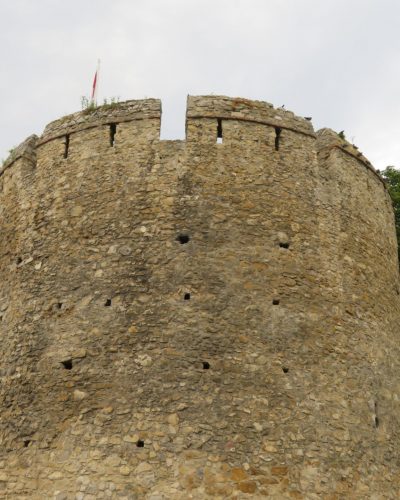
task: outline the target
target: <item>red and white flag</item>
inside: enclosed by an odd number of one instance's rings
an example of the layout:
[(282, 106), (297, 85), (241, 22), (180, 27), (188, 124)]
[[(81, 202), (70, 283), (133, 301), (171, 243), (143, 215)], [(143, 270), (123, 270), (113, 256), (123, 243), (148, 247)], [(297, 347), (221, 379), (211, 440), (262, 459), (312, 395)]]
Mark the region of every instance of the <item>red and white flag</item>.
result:
[(91, 102), (93, 103), (97, 103), (97, 94), (99, 77), (100, 65), (100, 60), (98, 60), (98, 62), (96, 72), (94, 78), (92, 87)]

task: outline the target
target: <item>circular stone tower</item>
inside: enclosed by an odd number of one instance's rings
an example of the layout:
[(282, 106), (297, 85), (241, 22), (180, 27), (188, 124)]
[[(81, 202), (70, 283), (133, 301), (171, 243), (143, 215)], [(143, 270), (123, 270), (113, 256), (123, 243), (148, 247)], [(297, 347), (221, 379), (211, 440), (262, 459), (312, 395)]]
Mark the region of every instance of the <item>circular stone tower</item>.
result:
[(65, 117), (48, 125), (40, 138), (33, 136), (18, 147), (3, 166), (0, 179), (1, 372), (0, 399), (0, 497), (11, 499), (95, 500), (104, 498), (139, 499), (273, 498), (286, 499), (399, 498), (400, 390), (399, 278), (393, 211), (384, 183), (362, 154), (327, 128), (315, 134), (309, 121), (262, 102), (211, 96), (188, 98), (185, 141), (159, 141), (161, 106), (158, 100), (131, 101)]

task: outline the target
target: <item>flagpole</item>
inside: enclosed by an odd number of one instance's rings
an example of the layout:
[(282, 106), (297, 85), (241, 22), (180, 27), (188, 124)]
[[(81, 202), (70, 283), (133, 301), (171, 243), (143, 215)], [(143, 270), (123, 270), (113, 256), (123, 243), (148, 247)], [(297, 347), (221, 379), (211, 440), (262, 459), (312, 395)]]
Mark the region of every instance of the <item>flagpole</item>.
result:
[(96, 72), (94, 78), (92, 88), (91, 103), (95, 105), (97, 105), (98, 84), (99, 83), (100, 63), (100, 59), (98, 59)]

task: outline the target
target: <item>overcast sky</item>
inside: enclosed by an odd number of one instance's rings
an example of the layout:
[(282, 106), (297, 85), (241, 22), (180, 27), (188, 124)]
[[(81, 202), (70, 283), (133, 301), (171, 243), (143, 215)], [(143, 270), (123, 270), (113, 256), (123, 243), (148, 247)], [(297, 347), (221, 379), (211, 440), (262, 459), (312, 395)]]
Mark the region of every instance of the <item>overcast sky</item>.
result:
[(6, 157), (9, 150), (33, 133), (40, 135), (47, 122), (81, 109), (81, 96), (89, 95), (97, 59), (101, 59), (99, 100), (118, 96), (121, 100), (160, 97), (163, 105), (162, 138), (183, 138), (186, 95), (220, 94), (267, 101), (286, 108), (302, 116), (312, 116), (314, 128), (329, 127), (337, 131), (344, 130), (348, 139), (353, 140), (376, 167), (382, 169), (389, 165), (400, 166), (400, 0), (56, 0), (0, 0), (0, 61), (1, 67), (0, 90), (0, 159)]

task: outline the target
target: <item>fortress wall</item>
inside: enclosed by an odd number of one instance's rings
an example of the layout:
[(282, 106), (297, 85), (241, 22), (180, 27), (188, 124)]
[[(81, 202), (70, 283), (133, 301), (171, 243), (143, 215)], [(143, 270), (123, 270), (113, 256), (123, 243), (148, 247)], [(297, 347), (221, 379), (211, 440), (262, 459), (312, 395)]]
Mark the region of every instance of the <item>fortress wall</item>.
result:
[[(338, 139), (336, 134), (328, 130), (322, 130), (318, 135), (321, 176), (324, 193), (322, 202), (329, 215), (333, 233), (328, 234), (332, 263), (335, 269), (333, 275), (341, 294), (338, 301), (340, 312), (335, 330), (334, 349), (347, 359), (351, 355), (353, 366), (347, 370), (346, 385), (352, 396), (348, 403), (353, 407), (358, 406), (357, 415), (364, 415), (363, 422), (367, 422), (368, 413), (370, 413), (376, 433), (370, 436), (371, 442), (385, 443), (386, 457), (394, 457), (397, 451), (391, 444), (399, 438), (395, 416), (399, 411), (397, 397), (400, 389), (391, 359), (398, 356), (397, 320), (399, 313), (397, 245), (395, 232), (393, 211), (390, 198), (380, 178), (367, 162), (349, 145)], [(372, 453), (369, 449), (365, 454), (365, 460), (373, 461)], [(384, 455), (379, 455), (384, 464)]]
[[(21, 168), (16, 159), (2, 177), (7, 203), (2, 203), (5, 223), (3, 227), (9, 227), (10, 238), (3, 238), (8, 254), (13, 248), (16, 258), (24, 259), (15, 273), (15, 267), (7, 267), (3, 276), (4, 282), (14, 285), (15, 293), (11, 301), (15, 308), (10, 314), (13, 320), (6, 327), (21, 332), (22, 336), (38, 339), (41, 344), (40, 350), (32, 345), (32, 351), (23, 355), (32, 357), (30, 365), (25, 363), (23, 383), (8, 392), (23, 410), (23, 416), (15, 418), (16, 434), (2, 436), (5, 443), (14, 442), (17, 448), (22, 446), (26, 426), (32, 436), (42, 416), (37, 413), (48, 406), (55, 415), (63, 413), (63, 393), (55, 395), (51, 388), (55, 380), (41, 379), (43, 372), (57, 370), (63, 357), (81, 348), (86, 342), (80, 336), (80, 322), (72, 326), (70, 318), (58, 318), (63, 311), (68, 316), (77, 302), (79, 319), (79, 302), (93, 286), (91, 280), (94, 274), (91, 249), (96, 231), (108, 231), (115, 207), (106, 205), (101, 213), (110, 212), (102, 220), (100, 229), (89, 226), (95, 209), (102, 207), (99, 198), (105, 198), (104, 193), (111, 190), (122, 205), (127, 182), (135, 183), (135, 191), (143, 177), (142, 168), (149, 168), (147, 153), (142, 150), (143, 141), (158, 136), (159, 119), (140, 118), (141, 128), (137, 127), (136, 121), (117, 124), (115, 148), (110, 146), (108, 125), (83, 129), (70, 134), (68, 158), (64, 158), (65, 144), (65, 133), (70, 132), (71, 128), (57, 129), (62, 135), (49, 139), (47, 131), (38, 146), (38, 163), (34, 170), (34, 177), (28, 180), (32, 192), (27, 192), (21, 180)], [(16, 345), (24, 346), (28, 343), (15, 334), (15, 343), (5, 346), (14, 369)], [(109, 169), (104, 172), (99, 168), (99, 158), (108, 157)], [(129, 149), (136, 146), (139, 151), (136, 165), (132, 160)], [(19, 211), (18, 199), (25, 203), (24, 211)], [(46, 440), (52, 438), (52, 430), (49, 424)], [(90, 212), (81, 214), (86, 208), (85, 203), (90, 203)], [(98, 300), (102, 308), (106, 299), (102, 297)], [(106, 298), (111, 293), (107, 284)], [(24, 395), (30, 395), (29, 405)], [(42, 441), (46, 439), (39, 433)], [(133, 219), (140, 222), (137, 216)]]
[(249, 100), (241, 98), (230, 98), (223, 96), (188, 96), (187, 105), (187, 121), (197, 117), (204, 118), (217, 117), (215, 118), (241, 120), (267, 124), (276, 127), (288, 128), (309, 135), (314, 136), (314, 132), (310, 121), (300, 117), (295, 116), (292, 112), (281, 109), (275, 109), (272, 104), (264, 102)]
[(14, 274), (17, 265), (29, 256), (31, 241), (25, 241), (24, 235), (32, 218), (32, 184), (35, 176), (36, 160), (36, 153), (34, 147), (37, 137), (31, 136), (13, 151), (8, 160), (4, 163), (0, 178), (0, 197), (2, 201), (0, 205), (1, 230), (1, 251), (3, 272)]
[[(242, 433), (251, 434), (255, 428), (245, 424), (239, 416), (224, 417), (217, 413), (219, 408), (228, 408), (230, 397), (250, 413), (252, 422), (280, 422), (271, 433), (267, 424), (263, 429), (263, 442), (253, 447), (251, 463), (270, 456), (274, 464), (284, 460), (284, 450), (290, 450), (292, 464), (303, 461), (304, 453), (311, 458), (319, 454), (312, 436), (316, 433), (324, 443), (324, 453), (329, 464), (340, 449), (348, 448), (343, 442), (342, 421), (351, 421), (359, 408), (349, 408), (342, 394), (346, 394), (345, 373), (330, 356), (326, 336), (332, 332), (335, 319), (330, 307), (334, 303), (325, 288), (324, 277), (320, 272), (321, 262), (327, 255), (321, 255), (318, 218), (327, 215), (317, 211), (315, 204), (316, 175), (317, 169), (313, 139), (288, 131), (282, 134), (283, 146), (276, 152), (272, 142), (261, 142), (274, 134), (264, 126), (231, 120), (223, 136), (223, 144), (213, 146), (207, 135), (207, 144), (189, 141), (187, 146), (192, 162), (192, 169), (185, 180), (185, 185), (193, 186), (199, 202), (182, 210), (185, 224), (193, 238), (193, 246), (182, 255), (175, 268), (185, 269), (184, 278), (193, 290), (196, 304), (201, 300), (201, 317), (198, 308), (185, 312), (185, 321), (179, 318), (180, 331), (175, 328), (175, 347), (196, 359), (196, 354), (208, 361), (224, 382), (226, 391), (218, 393), (218, 384), (208, 383), (209, 400), (214, 390), (219, 403), (210, 407), (206, 416), (208, 424), (215, 429), (222, 418), (229, 423), (229, 429), (238, 429), (234, 443), (236, 457), (248, 453)], [(199, 420), (204, 402), (200, 400), (198, 406), (192, 403), (186, 411), (188, 418)], [(360, 432), (369, 435), (372, 416), (368, 414), (367, 421)], [(194, 123), (188, 118), (188, 128), (201, 126), (201, 118), (195, 118)], [(290, 243), (289, 249), (279, 248), (281, 238)], [(330, 472), (330, 488), (335, 489), (336, 477)], [(211, 446), (218, 447), (218, 438), (214, 432)], [(300, 421), (294, 427), (291, 416), (295, 413)], [(327, 478), (327, 472), (320, 468), (318, 474)], [(289, 474), (292, 479), (296, 473), (294, 466)], [(280, 299), (279, 305), (273, 306), (273, 299)], [(203, 130), (212, 125), (208, 118)], [(332, 421), (332, 414), (337, 415), (338, 421)], [(333, 388), (340, 389), (338, 398)], [(269, 401), (267, 408), (260, 401)], [(193, 324), (193, 336), (188, 328)]]
[(127, 101), (123, 103), (101, 106), (92, 110), (88, 109), (82, 112), (75, 113), (54, 121), (47, 125), (43, 134), (40, 142), (46, 142), (49, 140), (63, 135), (112, 123), (130, 122), (134, 120), (153, 119), (160, 119), (161, 113), (161, 102), (156, 99), (147, 99), (143, 100), (135, 100)]
[(15, 148), (10, 151), (10, 155), (3, 164), (0, 169), (0, 175), (1, 175), (17, 160), (23, 158), (30, 164), (34, 165), (36, 162), (36, 144), (38, 139), (36, 135), (32, 135)]
[[(125, 148), (130, 148), (132, 141), (145, 140), (152, 141), (159, 140), (161, 111), (161, 101), (154, 99), (145, 99), (147, 100), (129, 101), (116, 105), (108, 105), (66, 116), (49, 124), (46, 128), (38, 144), (41, 148), (43, 158), (49, 159), (63, 157), (67, 154), (82, 154), (83, 150), (92, 154), (101, 154), (104, 150), (108, 150), (112, 140), (114, 146), (118, 147), (118, 142), (123, 143)], [(68, 140), (68, 152), (65, 145)]]
[[(304, 275), (316, 255), (307, 255), (309, 242), (314, 238), (313, 221), (308, 228), (303, 213), (312, 213), (313, 180), (310, 174), (315, 167), (315, 160), (312, 149), (313, 140), (303, 139), (289, 131), (285, 138), (287, 149), (283, 148), (276, 152), (274, 148), (274, 129), (263, 125), (233, 121), (223, 122), (224, 131), (223, 144), (209, 147), (188, 143), (192, 157), (197, 158), (195, 166), (188, 175), (200, 198), (197, 206), (184, 217), (194, 233), (198, 233), (198, 258), (204, 261), (203, 288), (214, 258), (215, 274), (222, 278), (221, 287), (231, 291), (232, 296), (226, 305), (220, 305), (227, 318), (248, 316), (248, 322), (258, 307), (262, 307), (267, 318), (273, 313), (272, 298), (281, 299), (280, 308), (275, 308), (279, 320), (278, 309), (284, 318), (283, 308), (288, 314), (292, 308), (294, 316), (299, 312), (296, 299), (300, 296), (306, 300), (304, 291), (308, 288), (315, 291), (315, 284)], [(299, 318), (292, 317), (288, 322), (290, 329), (297, 329), (295, 323)], [(233, 301), (239, 290), (241, 306)], [(290, 249), (280, 248), (280, 243), (290, 245)], [(203, 264), (196, 262), (193, 268), (198, 269)], [(218, 291), (212, 302), (218, 303)], [(239, 274), (232, 276), (232, 268)], [(300, 163), (302, 168), (297, 171)]]
[[(321, 176), (328, 179), (325, 189), (332, 207), (333, 217), (337, 217), (336, 233), (338, 237), (337, 254), (342, 260), (345, 300), (351, 302), (351, 294), (356, 294), (354, 299), (365, 312), (382, 313), (386, 303), (390, 303), (398, 287), (398, 266), (396, 258), (397, 244), (394, 228), (394, 217), (391, 199), (381, 179), (371, 166), (350, 151), (351, 145), (344, 148), (335, 143), (337, 136), (331, 131), (325, 130), (318, 134), (326, 141), (329, 137), (332, 143), (327, 146), (318, 140), (321, 163)], [(370, 298), (361, 301), (356, 289), (365, 290), (367, 287), (370, 291)], [(375, 294), (383, 297), (382, 301), (375, 301)], [(370, 290), (373, 285), (374, 291)]]
[[(21, 380), (26, 380), (26, 375), (29, 370), (30, 352), (37, 348), (37, 339), (27, 334), (28, 329), (26, 326), (30, 321), (35, 298), (30, 288), (27, 295), (26, 275), (31, 274), (33, 270), (31, 254), (33, 243), (32, 238), (27, 237), (34, 218), (34, 199), (32, 187), (34, 183), (36, 162), (35, 145), (37, 137), (31, 136), (13, 151), (10, 158), (5, 164), (0, 177), (0, 223), (1, 227), (0, 250), (0, 268), (1, 278), (0, 309), (2, 341), (1, 354), (3, 361), (0, 373), (1, 380), (2, 418), (9, 423), (3, 430), (0, 439), (3, 450), (9, 449), (7, 444), (18, 436), (23, 436), (27, 430), (25, 423), (26, 416), (19, 422), (14, 421), (11, 408), (17, 398), (21, 409), (29, 407), (33, 395), (19, 384)], [(28, 425), (30, 434), (32, 429)]]
[[(23, 197), (28, 224), (14, 242), (15, 254), (23, 249), (29, 261), (17, 269), (4, 266), (5, 281), (16, 290), (8, 323), (0, 322), (1, 348), (6, 384), (1, 387), (2, 418), (0, 436), (7, 453), (0, 463), (0, 486), (10, 498), (129, 498), (185, 498), (245, 497), (310, 498), (331, 495), (364, 498), (383, 493), (394, 499), (397, 435), (397, 358), (390, 355), (398, 337), (392, 321), (399, 316), (391, 284), (384, 293), (385, 306), (374, 304), (396, 261), (392, 214), (382, 182), (353, 155), (349, 164), (339, 150), (320, 149), (318, 163), (315, 136), (310, 122), (264, 103), (213, 96), (188, 99), (187, 141), (159, 141), (159, 101), (140, 102), (102, 111), (97, 118), (81, 113), (53, 122), (39, 141), (37, 165)], [(21, 217), (13, 201), (21, 186), (10, 177), (10, 196), (0, 195), (0, 206), (9, 210), (6, 224), (17, 225)], [(389, 250), (383, 263), (373, 259), (382, 239), (389, 238)], [(110, 122), (117, 123), (113, 146), (110, 142)], [(12, 173), (17, 162), (0, 177), (0, 184)], [(65, 135), (69, 134), (68, 158), (64, 158)], [(222, 126), (222, 144), (217, 144), (219, 118)], [(371, 282), (361, 279), (360, 268), (371, 277)], [(354, 250), (351, 241), (359, 241), (360, 251)], [(360, 208), (366, 199), (369, 207), (365, 213)], [(356, 186), (355, 203), (349, 186)], [(359, 228), (360, 217), (369, 229)]]
[[(357, 450), (348, 462), (361, 463), (365, 448), (360, 442), (369, 442), (375, 411), (364, 391), (370, 378), (368, 357), (362, 356), (363, 366), (356, 375), (349, 376), (348, 367), (340, 358), (351, 356), (354, 340), (341, 342), (340, 334), (352, 337), (351, 332), (358, 331), (355, 324), (344, 333), (337, 321), (343, 315), (341, 278), (332, 282), (332, 278), (340, 273), (340, 263), (330, 263), (337, 241), (330, 233), (331, 218), (336, 216), (331, 207), (318, 207), (316, 193), (322, 186), (318, 176), (326, 175), (322, 168), (317, 172), (312, 141), (309, 146), (295, 134), (282, 132), (282, 145), (286, 139), (287, 150), (282, 146), (277, 156), (272, 147), (263, 149), (263, 137), (273, 137), (273, 132), (264, 127), (254, 128), (231, 120), (227, 129), (223, 119), (223, 141), (214, 158), (210, 150), (193, 141), (193, 156), (199, 158), (192, 183), (207, 197), (206, 213), (197, 212), (189, 217), (199, 227), (202, 221), (212, 222), (218, 212), (232, 211), (228, 216), (227, 233), (223, 232), (224, 224), (220, 221), (218, 235), (218, 250), (225, 257), (215, 263), (215, 274), (225, 283), (213, 297), (213, 305), (218, 308), (219, 296), (226, 300), (223, 289), (234, 290), (233, 297), (240, 296), (240, 304), (227, 305), (223, 299), (216, 315), (222, 320), (227, 316), (229, 324), (239, 325), (245, 315), (247, 328), (240, 329), (251, 334), (240, 338), (251, 338), (249, 351), (241, 347), (242, 354), (247, 351), (248, 359), (257, 359), (255, 352), (263, 352), (270, 361), (278, 363), (269, 384), (278, 384), (278, 370), (294, 366), (295, 394), (300, 395), (298, 411), (308, 416), (303, 426), (325, 443), (324, 453), (334, 461), (338, 451), (349, 447), (349, 436), (343, 429), (343, 422), (357, 422), (358, 431), (350, 448)], [(274, 259), (272, 247), (276, 229), (286, 230), (291, 238), (291, 251)], [(289, 417), (287, 427), (280, 422), (281, 435), (276, 429), (273, 442), (265, 444), (269, 448), (296, 448), (297, 443), (287, 442), (288, 436), (293, 436)], [(207, 237), (207, 275), (212, 274), (211, 259), (214, 255), (210, 247), (212, 230), (203, 230)], [(239, 257), (242, 250), (247, 256), (256, 254), (259, 246), (260, 260), (256, 259), (253, 273), (247, 269), (246, 260)], [(266, 309), (268, 293), (280, 295), (281, 301), (279, 308)], [(270, 394), (280, 414), (284, 413), (285, 403), (273, 397), (283, 389), (275, 385)], [(304, 440), (311, 444), (306, 453), (310, 457), (319, 455), (310, 436)], [(208, 118), (202, 131), (215, 135), (215, 124)], [(237, 202), (237, 198), (243, 194), (251, 219)], [(381, 202), (386, 199), (381, 182), (373, 177), (381, 191), (376, 193)], [(188, 128), (201, 128), (201, 119), (188, 120)], [(261, 330), (266, 336), (263, 343), (257, 345), (255, 334)], [(240, 153), (236, 153), (238, 146), (232, 137), (252, 139), (240, 142)], [(229, 261), (220, 246), (225, 236)], [(235, 269), (237, 282), (229, 282), (230, 270)], [(214, 329), (225, 334), (229, 327), (225, 324)], [(331, 470), (329, 474), (332, 492), (336, 480)], [(256, 391), (253, 379), (248, 374), (252, 395)], [(344, 491), (351, 484), (351, 480), (340, 484)], [(203, 266), (197, 261), (192, 267), (197, 270)], [(252, 150), (252, 140), (261, 142)], [(227, 354), (229, 348), (225, 344), (221, 351)], [(259, 322), (261, 318), (268, 318), (267, 323)], [(318, 475), (328, 474), (320, 468)], [(237, 222), (239, 233), (233, 232)], [(208, 164), (213, 164), (212, 176)], [(238, 255), (233, 254), (237, 244)], [(230, 370), (224, 364), (224, 373)], [(221, 179), (221, 191), (217, 190)], [(269, 364), (267, 372), (274, 368)]]

